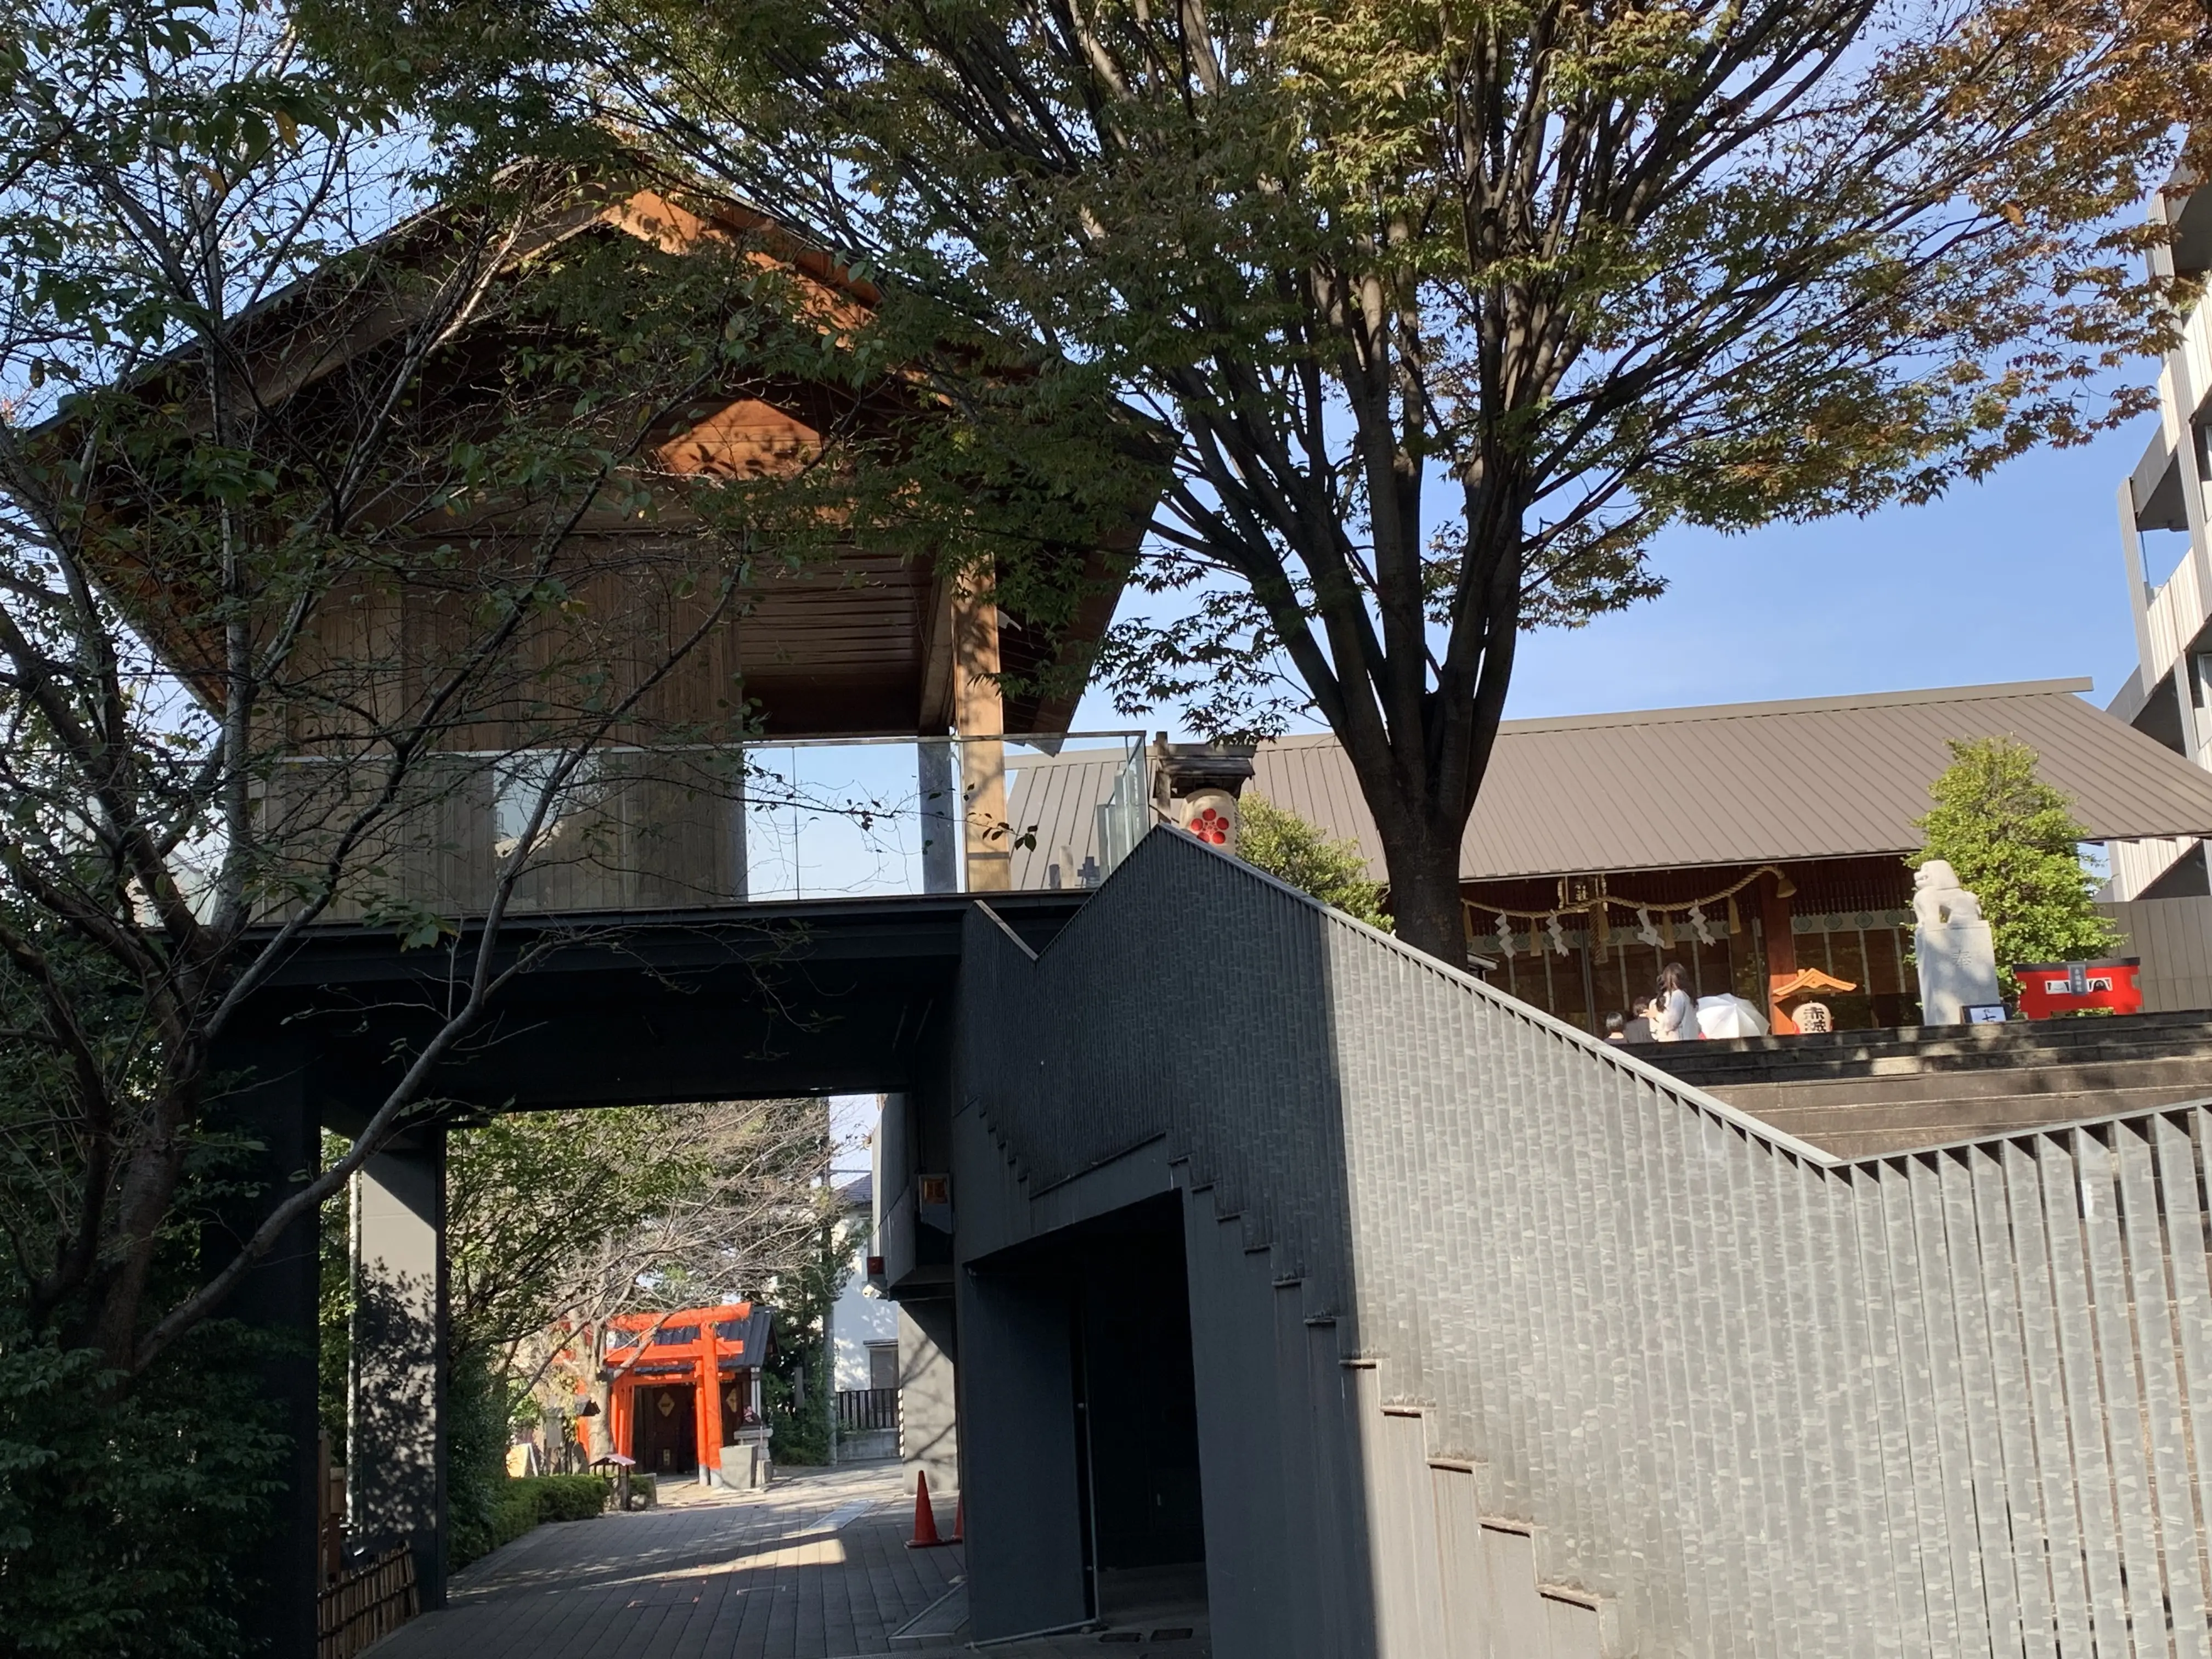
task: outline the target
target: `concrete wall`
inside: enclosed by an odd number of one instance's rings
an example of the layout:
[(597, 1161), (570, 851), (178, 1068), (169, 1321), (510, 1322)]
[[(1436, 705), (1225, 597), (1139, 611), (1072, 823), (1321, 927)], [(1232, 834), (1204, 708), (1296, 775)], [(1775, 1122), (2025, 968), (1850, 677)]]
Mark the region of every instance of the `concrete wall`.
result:
[(351, 1206), (354, 1304), (349, 1402), (349, 1535), (354, 1545), (373, 1554), (404, 1541), (412, 1549), (425, 1607), (441, 1607), (445, 1600), (447, 1515), (445, 1419), (448, 1297), (444, 1237), (446, 1206), (444, 1133), (434, 1128), (404, 1137), (365, 1163), (354, 1178)]
[(2096, 907), (2129, 937), (2118, 954), (2141, 957), (2145, 1012), (2212, 1009), (2212, 896), (2143, 900)]
[(898, 1452), (910, 1473), (926, 1473), (933, 1495), (956, 1494), (961, 1488), (957, 1322), (951, 1297), (933, 1298), (908, 1298), (897, 1304), (901, 1403)]
[[(1850, 1162), (1825, 1154), (1178, 836), (1156, 831), (1041, 957), (979, 914), (963, 957), (955, 1165), (969, 1534), (1057, 1539), (1060, 1455), (977, 1381), (1036, 1337), (970, 1342), (966, 1316), (1006, 1324), (983, 1282), (995, 1249), (1041, 1241), (1166, 1185), (1184, 1192), (1215, 1651), (1222, 1655), (1714, 1656), (2204, 1652), (2210, 1643), (2197, 1471), (2212, 1464), (2212, 1264), (2201, 1180), (2212, 1158), (2212, 1109), (2182, 1107), (1921, 1154)], [(1015, 1629), (1032, 1589), (980, 1545), (970, 1555), (976, 1633)]]

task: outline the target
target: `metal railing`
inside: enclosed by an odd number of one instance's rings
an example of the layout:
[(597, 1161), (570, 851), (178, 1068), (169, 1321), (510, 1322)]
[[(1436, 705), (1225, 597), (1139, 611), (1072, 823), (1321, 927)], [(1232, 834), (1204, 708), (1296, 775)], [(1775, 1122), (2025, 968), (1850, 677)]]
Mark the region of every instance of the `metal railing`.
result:
[[(345, 890), (330, 919), (481, 911), (507, 873), (519, 871), (509, 908), (521, 914), (702, 907), (790, 899), (1091, 887), (1103, 881), (1151, 824), (1150, 777), (1142, 733), (792, 740), (722, 745), (604, 746), (584, 752), (545, 747), (442, 754), (419, 763), (349, 860)], [(290, 894), (278, 883), (270, 908), (279, 915), (327, 868), (335, 840), (387, 787), (377, 757), (300, 756), (278, 767), (263, 798), (266, 834), (291, 855), (301, 878)]]
[(896, 1429), (899, 1426), (899, 1389), (894, 1387), (839, 1391), (837, 1396), (837, 1418), (839, 1429), (845, 1434)]

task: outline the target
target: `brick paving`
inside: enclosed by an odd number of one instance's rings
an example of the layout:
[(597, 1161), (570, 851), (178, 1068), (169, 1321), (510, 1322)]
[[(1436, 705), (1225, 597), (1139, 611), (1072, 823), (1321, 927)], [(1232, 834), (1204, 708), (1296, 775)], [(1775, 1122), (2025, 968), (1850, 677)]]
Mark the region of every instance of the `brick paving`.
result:
[[(676, 1500), (655, 1510), (543, 1526), (455, 1577), (447, 1607), (419, 1618), (368, 1650), (377, 1659), (853, 1659), (872, 1654), (946, 1655), (967, 1651), (961, 1636), (892, 1646), (892, 1634), (956, 1588), (964, 1568), (960, 1547), (908, 1551), (913, 1501), (896, 1465), (854, 1467), (781, 1479), (766, 1493), (671, 1493)], [(1176, 1607), (1140, 1622), (1162, 1628), (1163, 1641), (1123, 1628), (992, 1648), (1007, 1659), (1206, 1659), (1203, 1611)], [(951, 1505), (939, 1505), (939, 1529), (950, 1535)]]

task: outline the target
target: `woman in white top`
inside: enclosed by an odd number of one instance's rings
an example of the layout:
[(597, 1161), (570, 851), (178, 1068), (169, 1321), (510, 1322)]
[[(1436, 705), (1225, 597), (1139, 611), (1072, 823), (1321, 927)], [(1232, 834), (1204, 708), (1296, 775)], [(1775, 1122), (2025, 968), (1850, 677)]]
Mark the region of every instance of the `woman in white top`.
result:
[(1680, 963), (1668, 963), (1662, 969), (1651, 1011), (1651, 1024), (1654, 1038), (1661, 1042), (1695, 1041), (1701, 1036), (1692, 1000), (1686, 987), (1686, 971)]

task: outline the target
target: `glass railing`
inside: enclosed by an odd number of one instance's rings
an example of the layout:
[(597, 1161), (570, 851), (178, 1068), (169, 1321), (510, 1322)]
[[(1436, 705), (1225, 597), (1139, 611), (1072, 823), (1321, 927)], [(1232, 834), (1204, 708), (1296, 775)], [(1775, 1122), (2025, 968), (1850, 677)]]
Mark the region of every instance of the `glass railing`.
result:
[[(483, 911), (501, 881), (513, 877), (512, 911), (532, 914), (638, 909), (914, 893), (1080, 889), (1096, 885), (1126, 856), (1151, 823), (1150, 781), (1141, 732), (1054, 736), (769, 741), (735, 745), (616, 746), (447, 753), (414, 770), (396, 807), (375, 808), (384, 781), (374, 761), (301, 757), (281, 766), (266, 794), (270, 838), (292, 854), (295, 894), (313, 890), (340, 836), (373, 813), (376, 826), (351, 856), (332, 921)], [(280, 890), (271, 899), (279, 913), (298, 899)]]

